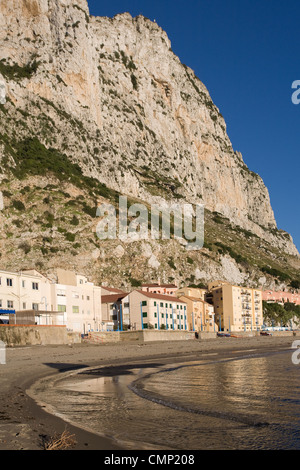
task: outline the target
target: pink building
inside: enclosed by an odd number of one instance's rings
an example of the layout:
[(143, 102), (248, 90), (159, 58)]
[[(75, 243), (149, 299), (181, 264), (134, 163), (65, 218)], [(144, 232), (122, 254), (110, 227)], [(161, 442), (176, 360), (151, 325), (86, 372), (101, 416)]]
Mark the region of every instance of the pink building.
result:
[(153, 283), (149, 284), (144, 284), (140, 287), (143, 292), (147, 292), (156, 294), (175, 295), (176, 292), (178, 288), (175, 284), (166, 284), (156, 283)]
[(300, 305), (300, 294), (298, 293), (294, 293), (282, 291), (276, 292), (278, 291), (267, 290), (269, 291), (263, 291), (262, 294), (262, 300), (265, 301), (269, 302), (286, 303), (288, 302), (293, 303), (297, 305)]

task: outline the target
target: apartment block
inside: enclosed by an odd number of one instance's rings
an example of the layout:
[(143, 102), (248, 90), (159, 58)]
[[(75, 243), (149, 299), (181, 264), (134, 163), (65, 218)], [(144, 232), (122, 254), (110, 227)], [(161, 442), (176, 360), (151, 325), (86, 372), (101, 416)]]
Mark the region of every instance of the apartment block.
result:
[(109, 331), (118, 330), (129, 329), (130, 320), (129, 315), (129, 304), (126, 303), (122, 304), (122, 299), (128, 295), (126, 292), (122, 292), (103, 295), (101, 297), (102, 321), (103, 331)]
[(150, 329), (183, 330), (188, 330), (186, 302), (180, 300), (174, 296), (163, 294), (159, 294), (138, 290), (134, 290), (125, 297), (124, 297), (122, 301), (124, 309), (126, 303), (130, 311), (130, 329), (136, 330), (145, 329)]
[(17, 272), (0, 271), (0, 322), (6, 322), (24, 324), (64, 325), (71, 331), (83, 333), (93, 330), (99, 331), (102, 327), (101, 308), (101, 288), (88, 281), (86, 277), (67, 270), (57, 269), (57, 282), (47, 278), (35, 270), (25, 270)]
[(206, 296), (207, 292), (207, 289), (202, 288), (190, 287), (182, 287), (177, 290), (175, 295), (178, 297), (185, 296), (189, 297), (193, 297), (205, 301)]
[(141, 290), (145, 292), (170, 295), (175, 295), (178, 288), (175, 284), (163, 284), (159, 282), (155, 283), (143, 284), (141, 286)]
[(216, 282), (212, 284), (211, 293), (212, 300), (214, 307), (215, 320), (219, 330), (229, 332), (250, 331), (261, 330), (263, 323), (262, 294), (262, 290), (237, 286), (221, 282), (218, 287)]
[(286, 303), (292, 303), (296, 305), (300, 305), (300, 294), (295, 292), (277, 291), (270, 290), (262, 292), (262, 297), (263, 301), (265, 301), (269, 303), (278, 303), (282, 305)]
[(12, 272), (1, 270), (0, 273), (0, 309), (3, 311), (7, 310), (16, 311), (22, 311), (30, 310), (39, 311), (51, 311), (51, 281), (35, 270), (26, 270), (18, 272)]
[(57, 282), (51, 284), (52, 309), (62, 314), (64, 318), (64, 323), (70, 331), (78, 332), (85, 334), (90, 331), (101, 331), (103, 328), (101, 310), (101, 287), (89, 282), (85, 276), (76, 273), (72, 271), (57, 269)]
[(209, 332), (216, 331), (216, 327), (214, 324), (214, 310), (213, 306), (201, 299), (197, 297), (187, 296), (184, 295), (179, 297), (179, 300), (184, 301), (187, 306), (187, 318), (188, 330), (193, 331), (202, 332), (207, 331)]

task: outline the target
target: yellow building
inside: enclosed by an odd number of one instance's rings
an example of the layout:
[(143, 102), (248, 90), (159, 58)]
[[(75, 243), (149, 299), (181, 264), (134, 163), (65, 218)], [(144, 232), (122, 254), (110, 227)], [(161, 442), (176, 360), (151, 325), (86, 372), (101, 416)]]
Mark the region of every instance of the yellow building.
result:
[(187, 322), (189, 330), (198, 332), (205, 331), (216, 331), (216, 327), (214, 324), (214, 307), (200, 298), (186, 295), (179, 297), (179, 299), (187, 303)]
[(207, 292), (207, 289), (191, 287), (182, 287), (177, 290), (175, 294), (178, 297), (184, 296), (193, 297), (205, 301), (205, 296)]
[(227, 332), (251, 331), (260, 330), (263, 324), (262, 294), (262, 290), (237, 286), (221, 282), (217, 287), (216, 283), (211, 283), (212, 287), (210, 291), (215, 313), (215, 320), (220, 330)]

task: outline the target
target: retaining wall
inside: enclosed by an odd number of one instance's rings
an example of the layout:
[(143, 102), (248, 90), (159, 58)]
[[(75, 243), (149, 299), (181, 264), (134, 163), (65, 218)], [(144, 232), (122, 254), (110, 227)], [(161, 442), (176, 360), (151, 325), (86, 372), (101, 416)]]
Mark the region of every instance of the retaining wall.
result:
[[(137, 331), (127, 331), (97, 332), (90, 332), (88, 335), (88, 341), (101, 344), (102, 343), (131, 342), (141, 342), (168, 341), (172, 341), (195, 340), (195, 332), (189, 331), (178, 331), (156, 330), (139, 330)], [(244, 338), (251, 337), (256, 337), (260, 336), (260, 332), (255, 331), (251, 332), (231, 332), (232, 337)], [(217, 338), (217, 332), (198, 332), (198, 339), (202, 341)], [(300, 335), (300, 332), (290, 331), (271, 331), (271, 336), (296, 336)]]
[(69, 343), (81, 342), (80, 334), (69, 334), (65, 326), (28, 325), (0, 325), (0, 340), (4, 342), (8, 346), (42, 345), (71, 344)]
[(97, 332), (93, 332), (89, 333), (88, 338), (89, 341), (99, 343), (124, 342), (143, 342), (166, 341), (175, 341), (190, 340), (195, 338), (195, 332), (177, 331), (155, 330), (139, 330), (137, 331), (129, 331)]

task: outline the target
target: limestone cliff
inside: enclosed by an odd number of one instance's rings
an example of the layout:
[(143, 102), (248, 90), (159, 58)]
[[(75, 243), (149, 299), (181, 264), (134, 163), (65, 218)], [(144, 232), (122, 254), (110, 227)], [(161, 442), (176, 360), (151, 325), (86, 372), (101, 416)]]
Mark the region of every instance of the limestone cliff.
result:
[[(7, 101), (1, 108), (0, 132), (2, 181), (8, 180), (11, 167), (17, 169), (26, 139), (33, 137), (46, 148), (54, 148), (80, 167), (84, 174), (97, 180), (109, 188), (142, 201), (155, 202), (167, 199), (184, 200), (195, 204), (203, 203), (209, 212), (221, 214), (232, 225), (263, 239), (274, 248), (297, 258), (298, 252), (288, 233), (277, 230), (268, 192), (260, 176), (248, 169), (240, 153), (234, 150), (226, 132), (226, 124), (219, 110), (212, 101), (207, 89), (190, 68), (184, 65), (173, 52), (167, 34), (155, 23), (141, 16), (133, 18), (127, 13), (111, 18), (90, 16), (86, 0), (3, 0), (0, 5), (0, 79), (5, 85)], [(25, 175), (27, 170), (23, 160), (21, 170)], [(34, 175), (33, 164), (28, 174)]]

